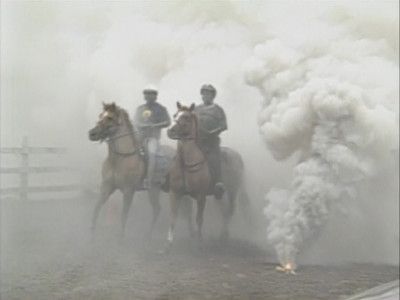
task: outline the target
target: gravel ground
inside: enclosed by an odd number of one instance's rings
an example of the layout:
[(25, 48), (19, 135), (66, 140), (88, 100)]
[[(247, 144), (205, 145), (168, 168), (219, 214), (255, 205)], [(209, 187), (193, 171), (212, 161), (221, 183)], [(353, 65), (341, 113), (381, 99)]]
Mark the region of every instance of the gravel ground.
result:
[[(377, 285), (400, 278), (398, 267), (382, 265), (363, 264), (331, 265), (326, 266), (314, 265), (300, 266), (297, 275), (286, 275), (276, 271), (273, 257), (269, 257), (264, 249), (248, 240), (235, 238), (223, 243), (207, 234), (201, 248), (197, 242), (186, 237), (185, 229), (179, 232), (176, 243), (169, 254), (160, 254), (159, 250), (163, 248), (166, 217), (161, 218), (155, 237), (149, 242), (142, 233), (148, 224), (148, 217), (135, 209), (131, 214), (136, 221), (130, 221), (128, 235), (122, 243), (118, 243), (116, 237), (118, 224), (106, 214), (113, 210), (107, 207), (100, 221), (99, 231), (94, 241), (90, 241), (87, 229), (88, 219), (93, 203), (72, 200), (68, 202), (37, 202), (22, 206), (15, 203), (3, 203), (2, 212), (3, 217), (2, 244), (2, 299), (86, 299), (153, 299), (162, 300), (235, 299), (239, 300), (256, 299), (287, 299), (306, 300), (321, 299), (325, 300), (340, 299)], [(138, 217), (144, 215), (144, 221)]]

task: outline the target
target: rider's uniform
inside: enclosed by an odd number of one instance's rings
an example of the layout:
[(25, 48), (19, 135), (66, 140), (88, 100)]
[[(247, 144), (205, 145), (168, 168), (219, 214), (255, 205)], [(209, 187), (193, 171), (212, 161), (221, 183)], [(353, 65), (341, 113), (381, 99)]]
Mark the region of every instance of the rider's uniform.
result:
[(166, 108), (157, 102), (152, 103), (147, 103), (139, 106), (136, 111), (134, 118), (134, 123), (142, 138), (148, 154), (147, 181), (150, 185), (153, 181), (156, 159), (156, 155), (158, 151), (159, 147), (159, 142), (161, 135), (161, 129), (169, 126), (171, 122), (170, 117)]
[(223, 131), (227, 130), (227, 122), (224, 110), (218, 104), (212, 103), (214, 104), (207, 105), (203, 104), (196, 106), (195, 110), (199, 123), (199, 145), (200, 147), (207, 157), (209, 163), (212, 182), (215, 183), (221, 182), (221, 168), (220, 139), (219, 134)]

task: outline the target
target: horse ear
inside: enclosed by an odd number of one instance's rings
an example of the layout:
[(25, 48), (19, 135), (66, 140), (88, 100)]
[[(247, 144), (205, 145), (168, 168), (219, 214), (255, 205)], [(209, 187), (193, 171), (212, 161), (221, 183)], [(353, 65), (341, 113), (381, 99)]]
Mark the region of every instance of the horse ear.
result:
[(110, 111), (113, 112), (117, 111), (117, 104), (116, 106), (115, 102), (113, 102), (109, 104), (105, 104), (105, 109)]
[(193, 111), (195, 108), (195, 103), (192, 103), (190, 107), (189, 108), (190, 111)]
[(105, 110), (107, 106), (108, 105), (104, 102), (102, 102), (103, 108)]
[(178, 110), (180, 110), (182, 107), (181, 103), (178, 101), (176, 102)]

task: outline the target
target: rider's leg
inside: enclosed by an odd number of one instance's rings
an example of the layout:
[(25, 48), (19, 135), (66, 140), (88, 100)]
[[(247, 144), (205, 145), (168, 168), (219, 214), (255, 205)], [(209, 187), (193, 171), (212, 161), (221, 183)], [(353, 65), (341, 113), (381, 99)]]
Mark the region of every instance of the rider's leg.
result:
[(212, 140), (211, 147), (210, 163), (212, 164), (211, 168), (212, 170), (214, 182), (215, 183), (214, 192), (215, 197), (219, 199), (223, 196), (225, 189), (224, 185), (222, 181), (221, 160), (220, 140), (218, 136), (216, 138)]
[(149, 138), (147, 144), (148, 153), (148, 157), (147, 176), (145, 186), (149, 189), (153, 183), (154, 180), (156, 160), (156, 155), (158, 151), (159, 146), (159, 142), (157, 138)]
[(203, 153), (208, 163), (210, 176), (210, 185), (214, 185), (216, 181), (215, 180), (216, 176), (215, 175), (215, 168), (217, 157), (215, 154), (215, 151), (213, 151), (212, 142), (208, 139), (203, 139), (199, 141), (199, 146)]
[(215, 175), (216, 183), (218, 183), (222, 181), (221, 168), (221, 157), (220, 142), (219, 137), (218, 139), (215, 143), (214, 147), (215, 157), (216, 155), (215, 161), (216, 165), (215, 166)]

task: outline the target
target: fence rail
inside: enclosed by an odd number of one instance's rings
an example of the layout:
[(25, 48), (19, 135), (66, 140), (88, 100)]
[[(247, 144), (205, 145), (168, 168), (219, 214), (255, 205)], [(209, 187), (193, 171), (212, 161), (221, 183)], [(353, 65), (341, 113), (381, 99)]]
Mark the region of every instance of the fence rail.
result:
[(7, 154), (26, 154), (24, 153), (33, 154), (52, 154), (50, 153), (59, 154), (64, 154), (68, 153), (66, 148), (56, 147), (30, 147), (26, 146), (28, 147), (19, 147), (21, 148), (15, 147), (10, 147), (0, 148), (0, 153)]
[(8, 194), (16, 194), (20, 196), (21, 200), (27, 200), (29, 193), (56, 192), (61, 192), (76, 191), (80, 189), (80, 186), (76, 184), (44, 186), (29, 186), (29, 175), (40, 173), (50, 173), (69, 172), (74, 170), (72, 168), (63, 166), (30, 166), (29, 159), (31, 155), (42, 154), (46, 155), (51, 154), (67, 154), (67, 148), (57, 147), (32, 147), (28, 145), (28, 138), (24, 136), (21, 147), (8, 147), (0, 148), (0, 154), (11, 154), (20, 156), (20, 167), (4, 167), (0, 168), (0, 174), (19, 174), (19, 186), (11, 187), (5, 187), (0, 189), (1, 195)]
[(72, 168), (64, 167), (51, 166), (49, 167), (27, 167), (29, 168), (16, 167), (0, 168), (0, 173), (5, 174), (18, 174), (27, 172), (30, 173), (53, 173), (66, 171), (70, 171), (74, 170)]
[[(75, 191), (79, 189), (81, 187), (78, 185), (56, 185), (52, 186), (36, 186), (28, 187), (27, 186), (26, 191), (30, 193), (53, 192), (58, 192)], [(2, 194), (9, 194), (20, 193), (20, 187), (9, 187), (7, 188), (2, 188), (1, 190)]]

